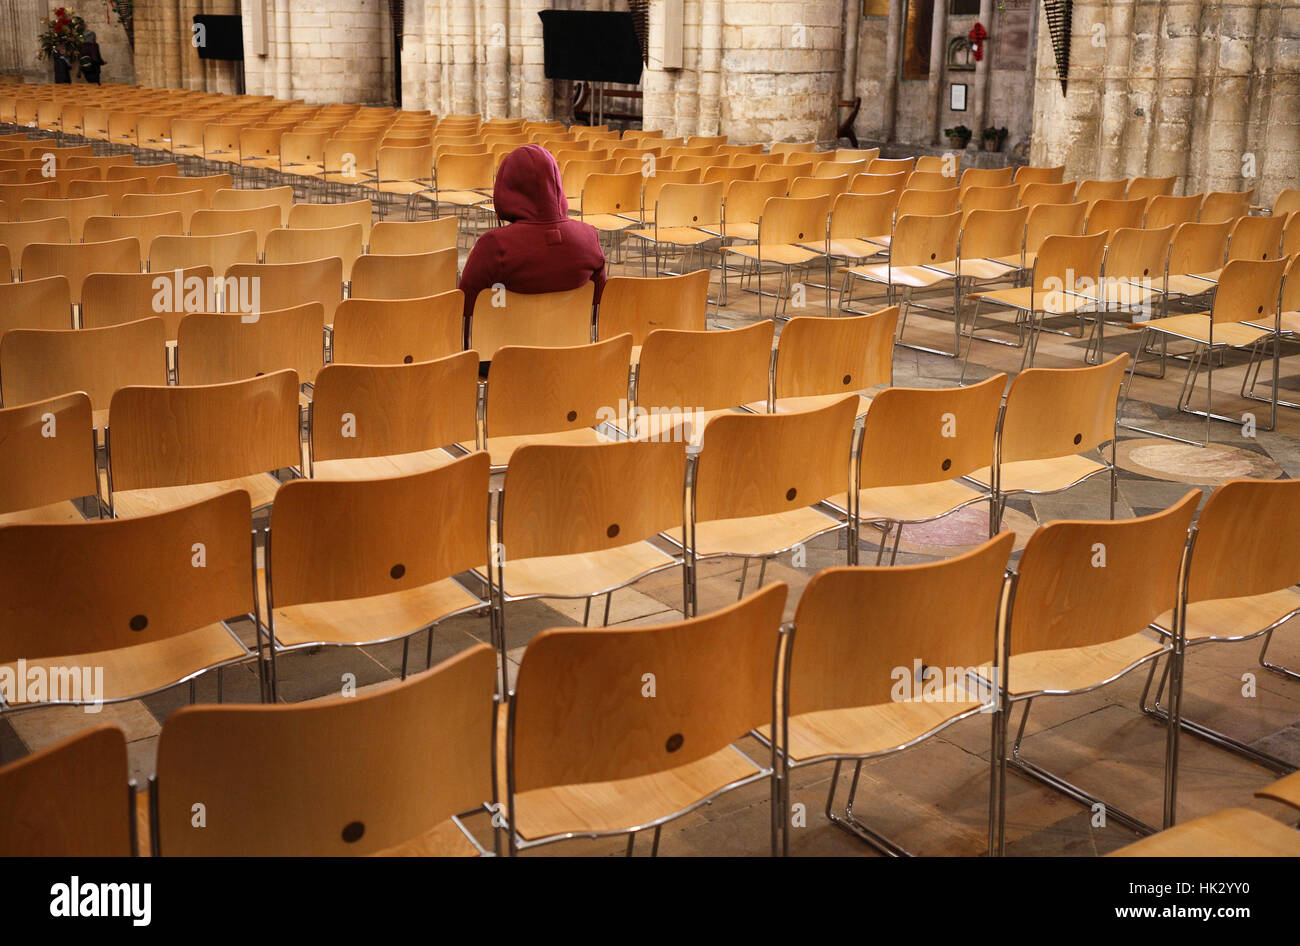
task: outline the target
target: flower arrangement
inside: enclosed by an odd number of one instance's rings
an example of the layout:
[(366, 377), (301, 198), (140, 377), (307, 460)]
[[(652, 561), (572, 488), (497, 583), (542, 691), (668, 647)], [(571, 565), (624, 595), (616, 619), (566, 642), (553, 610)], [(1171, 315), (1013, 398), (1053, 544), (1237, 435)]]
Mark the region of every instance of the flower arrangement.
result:
[(984, 129), (982, 133), (983, 144), (986, 151), (1000, 151), (1003, 143), (1010, 133), (1006, 127), (1000, 127), (989, 126)]
[(954, 127), (945, 129), (944, 134), (949, 140), (951, 146), (955, 148), (964, 149), (968, 144), (973, 134), (970, 128), (962, 124), (960, 124)]
[(86, 24), (83, 18), (70, 12), (64, 7), (57, 7), (51, 17), (41, 20), (42, 30), (38, 37), (38, 58), (43, 60), (52, 59), (56, 55), (61, 55), (71, 63), (75, 63), (79, 56), (86, 28)]

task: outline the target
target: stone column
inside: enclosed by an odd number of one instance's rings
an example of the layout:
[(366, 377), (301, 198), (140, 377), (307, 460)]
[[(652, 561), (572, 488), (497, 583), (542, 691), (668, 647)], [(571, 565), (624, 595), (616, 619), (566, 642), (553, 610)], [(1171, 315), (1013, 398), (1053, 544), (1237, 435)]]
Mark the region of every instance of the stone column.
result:
[(1133, 43), (1133, 0), (1111, 0), (1109, 16), (1100, 21), (1105, 28), (1104, 37), (1105, 43), (1100, 86), (1100, 107), (1097, 176), (1106, 179), (1124, 178), (1125, 154), (1137, 143), (1129, 136), (1132, 130), (1129, 126), (1129, 81)]
[(706, 136), (716, 136), (719, 132), (721, 113), (722, 8), (723, 0), (702, 0), (701, 13), (699, 68), (699, 109), (700, 115), (697, 133)]
[(290, 23), (289, 0), (275, 0), (274, 20), (275, 24), (276, 85), (275, 94), (278, 99), (287, 100), (293, 98), (292, 71), (292, 45)]
[[(990, 56), (992, 51), (992, 44), (987, 39), (984, 44), (983, 57), (976, 64), (973, 86), (974, 95), (972, 113), (972, 125), (976, 141), (979, 142), (982, 131), (987, 124), (989, 85)], [(993, 4), (992, 0), (980, 0), (978, 20), (988, 32), (992, 33), (992, 22)], [(940, 108), (944, 107), (941, 88)]]
[(1153, 106), (1154, 117), (1147, 164), (1148, 173), (1153, 176), (1177, 175), (1184, 193), (1194, 193), (1190, 188), (1192, 127), (1196, 115), (1200, 68), (1202, 0), (1172, 0), (1162, 3), (1163, 22), (1157, 55), (1159, 85)]
[(508, 45), (507, 0), (488, 0), (485, 4), (483, 24), (486, 50), (485, 105), (484, 116), (490, 118), (505, 118), (509, 113), (508, 91), (509, 50)]
[(947, 41), (947, 16), (948, 4), (947, 0), (934, 0), (928, 87), (928, 99), (932, 116), (931, 143), (938, 146), (941, 142), (943, 107), (942, 97), (945, 60)]
[(885, 141), (894, 141), (897, 124), (897, 109), (900, 75), (900, 63), (904, 9), (904, 0), (890, 0), (885, 65), (884, 106), (884, 120), (882, 136)]
[(545, 77), (544, 58), (541, 23), (538, 13), (550, 5), (543, 0), (520, 0), (520, 28), (522, 59), (521, 113), (525, 119), (537, 121), (551, 120), (553, 112), (552, 82)]
[(851, 101), (856, 95), (858, 55), (858, 43), (861, 20), (861, 0), (843, 0), (843, 45), (841, 99)]

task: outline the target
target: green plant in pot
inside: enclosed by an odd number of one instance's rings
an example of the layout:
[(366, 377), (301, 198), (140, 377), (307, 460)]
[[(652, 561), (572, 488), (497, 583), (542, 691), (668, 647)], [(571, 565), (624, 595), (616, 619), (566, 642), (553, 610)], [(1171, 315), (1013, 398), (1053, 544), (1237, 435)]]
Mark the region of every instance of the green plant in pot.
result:
[(966, 125), (958, 125), (957, 126), (945, 129), (944, 134), (948, 138), (950, 146), (956, 149), (965, 149), (969, 143), (973, 133)]
[(1005, 126), (1000, 128), (991, 126), (984, 129), (982, 136), (984, 150), (994, 152), (1001, 151), (1003, 145), (1010, 132)]

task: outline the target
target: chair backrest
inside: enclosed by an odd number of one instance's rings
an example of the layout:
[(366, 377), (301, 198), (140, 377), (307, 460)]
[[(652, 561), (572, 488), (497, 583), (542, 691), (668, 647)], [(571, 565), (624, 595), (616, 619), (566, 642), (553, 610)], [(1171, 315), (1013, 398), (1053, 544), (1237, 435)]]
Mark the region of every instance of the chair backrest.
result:
[(1039, 182), (1019, 183), (1015, 184), (1020, 188), (1020, 203), (1032, 207), (1041, 204), (1067, 204), (1075, 202), (1076, 183), (1071, 181), (1053, 183)]
[[(1009, 209), (981, 209), (969, 210), (963, 205), (963, 224), (960, 237), (959, 255), (964, 259), (1008, 257), (1019, 253), (1023, 245), (1030, 208), (1026, 206)], [(967, 194), (974, 194), (977, 188)]]
[(238, 478), (300, 465), (298, 377), (291, 369), (245, 380), (204, 386), (133, 386), (120, 388), (112, 397), (110, 412), (112, 421), (109, 457), (110, 482), (114, 491), (200, 484)]
[(1046, 237), (1039, 246), (1033, 273), (1032, 285), (1036, 293), (1066, 293), (1090, 288), (1094, 289), (1100, 284), (1105, 248), (1109, 233), (1103, 232), (1081, 236), (1055, 235)]
[[(1179, 579), (1188, 529), (1202, 493), (1194, 489), (1167, 509), (1147, 516), (1124, 520), (1056, 521), (1038, 528), (1030, 538), (1020, 558), (1009, 640), (1011, 654), (1089, 646), (1138, 634), (1161, 614), (1174, 608), (1179, 594)], [(1007, 685), (1016, 686), (1008, 674)]]
[(774, 326), (770, 320), (764, 320), (740, 328), (714, 331), (655, 330), (643, 342), (637, 373), (636, 400), (638, 414), (644, 411), (651, 415), (684, 415), (688, 421), (694, 412), (730, 408), (767, 400)]
[(56, 180), (44, 180), (36, 183), (0, 183), (0, 219), (7, 221), (15, 221), (27, 219), (43, 219), (62, 215), (55, 210), (40, 217), (22, 215), (22, 205), (25, 200), (34, 198), (49, 199), (60, 197), (60, 186)]
[(369, 198), (355, 201), (329, 204), (295, 203), (289, 208), (287, 227), (291, 229), (308, 229), (335, 228), (354, 223), (362, 225), (362, 243), (369, 244), (373, 211), (373, 203)]
[(470, 345), (485, 360), (493, 360), (498, 349), (504, 346), (579, 346), (588, 343), (591, 337), (594, 284), (587, 283), (573, 290), (532, 294), (512, 292), (507, 289), (481, 291), (476, 298), (469, 331)]
[(73, 198), (53, 198), (29, 197), (22, 200), (19, 206), (19, 218), (25, 220), (37, 220), (60, 216), (68, 218), (71, 238), (74, 242), (82, 240), (85, 219), (94, 216), (106, 216), (117, 212), (118, 208), (114, 208), (112, 199), (104, 194)]
[(0, 245), (6, 249), (11, 266), (16, 270), (21, 262), (23, 252), (27, 245), (34, 243), (42, 243), (49, 244), (70, 242), (70, 228), (68, 220), (62, 217), (54, 217), (49, 219), (11, 222), (0, 220)]
[(639, 214), (643, 179), (639, 171), (625, 173), (594, 173), (587, 175), (583, 182), (580, 194), (579, 208), (582, 214)]
[(154, 184), (155, 194), (170, 194), (198, 190), (204, 194), (204, 207), (211, 207), (216, 192), (223, 189), (229, 189), (234, 185), (231, 174), (220, 173), (202, 176), (159, 177)]
[(1013, 210), (1019, 205), (1019, 188), (1014, 184), (1001, 187), (988, 187), (976, 186), (961, 189), (960, 207), (965, 217), (978, 210)]
[(907, 189), (923, 191), (936, 191), (957, 188), (957, 179), (955, 175), (947, 175), (940, 171), (915, 170), (909, 176), (907, 182)]
[(188, 311), (204, 311), (209, 301), (215, 302), (216, 295), (210, 266), (198, 266), (171, 273), (91, 273), (83, 283), (80, 317), (80, 328), (100, 328), (137, 320), (144, 313), (155, 313), (164, 321), (166, 339), (175, 340), (181, 317)]
[(798, 198), (828, 196), (834, 199), (847, 191), (850, 179), (846, 174), (836, 177), (796, 177), (791, 181), (788, 196), (792, 198)]
[[(156, 514), (130, 518), (54, 524), (20, 524), (0, 528), (0, 555), (7, 564), (0, 577), (0, 661), (60, 657), (150, 644), (255, 611), (249, 495), (244, 490), (232, 490), (202, 501)], [(203, 543), (204, 567), (193, 567), (196, 540)]]
[(353, 223), (341, 226), (305, 229), (276, 229), (267, 234), (265, 260), (270, 264), (299, 263), (336, 257), (341, 260), (343, 282), (351, 279), (351, 271), (357, 257), (361, 255), (363, 247), (363, 232), (360, 224)]
[[(791, 715), (923, 700), (923, 693), (954, 703), (988, 703), (992, 694), (966, 675), (995, 661), (1005, 574), (1015, 537), (1005, 531), (975, 549), (953, 558), (923, 564), (888, 567), (831, 567), (815, 575), (799, 599), (791, 645), (789, 685)], [(916, 679), (917, 664), (926, 669), (922, 679)], [(950, 607), (953, 600), (963, 602), (958, 610)]]
[(1228, 260), (1267, 260), (1276, 259), (1279, 255), (1286, 218), (1278, 217), (1263, 217), (1243, 216), (1234, 223), (1229, 239), (1228, 250)]
[(478, 355), (471, 350), (433, 360), (406, 364), (329, 364), (319, 372), (313, 394), (311, 440), (313, 461), (389, 456), (436, 449), (460, 442), (473, 443), (477, 438)]
[(900, 171), (892, 174), (866, 173), (861, 173), (854, 176), (850, 185), (849, 192), (863, 194), (873, 194), (894, 192), (901, 193), (905, 188), (908, 171)]
[(1164, 177), (1135, 177), (1130, 181), (1126, 195), (1128, 199), (1141, 198), (1153, 198), (1157, 196), (1167, 196), (1172, 195), (1176, 181), (1176, 175), (1171, 175)]
[(370, 232), (370, 253), (392, 255), (427, 253), (445, 249), (454, 249), (457, 245), (458, 221), (454, 215), (440, 218), (417, 221), (380, 221), (374, 224)]
[[(648, 627), (547, 629), (533, 638), (524, 654), (510, 708), (508, 763), (511, 795), (547, 787), (635, 778), (684, 766), (716, 753), (757, 726), (774, 726), (776, 660), (781, 639), (779, 626), (787, 595), (787, 586), (779, 581), (726, 608), (698, 618)], [(641, 680), (648, 670), (656, 674), (656, 699), (643, 698)], [(727, 666), (728, 686), (717, 687), (716, 667)]]
[(12, 283), (0, 283), (0, 339), (8, 331), (14, 329), (68, 329), (73, 327), (69, 286), (67, 276), (56, 275), (44, 278)]
[(722, 220), (723, 185), (720, 181), (709, 184), (696, 183), (686, 184), (667, 184), (660, 190), (655, 203), (655, 229), (683, 227), (684, 228), (720, 225)]
[(1233, 221), (1248, 214), (1254, 194), (1254, 189), (1241, 192), (1210, 192), (1205, 195), (1198, 220), (1203, 223), (1213, 223), (1225, 221)]
[(189, 313), (180, 320), (178, 331), (177, 372), (178, 383), (185, 385), (217, 384), (259, 376), (282, 369), (293, 369), (303, 383), (312, 383), (323, 365), (322, 306), (314, 302), (291, 308), (260, 312), (257, 320), (245, 321), (239, 314), (204, 312)]
[(1075, 200), (1086, 202), (1090, 205), (1099, 200), (1120, 200), (1124, 199), (1128, 186), (1127, 178), (1113, 181), (1085, 180), (1080, 182), (1076, 194)]
[(999, 460), (1003, 463), (1054, 458), (1084, 453), (1114, 439), (1118, 398), (1129, 356), (1123, 353), (1100, 365), (1072, 368), (1028, 368), (1014, 378), (1008, 392), (999, 434)]
[(1064, 166), (1050, 167), (1021, 166), (1015, 170), (1014, 181), (1019, 184), (1042, 183), (1060, 183), (1063, 179), (1065, 170)]
[(1129, 228), (1138, 228), (1142, 226), (1147, 200), (1146, 198), (1115, 200), (1103, 199), (1093, 202), (1089, 210), (1085, 232), (1090, 234)]
[(184, 219), (179, 211), (171, 211), (157, 214), (105, 216), (91, 217), (84, 222), (83, 238), (86, 243), (100, 243), (134, 236), (139, 242), (142, 258), (148, 260), (154, 238), (163, 235), (181, 235), (184, 230)]
[(97, 329), (11, 330), (0, 339), (0, 395), (6, 405), (17, 405), (48, 398), (71, 391), (84, 391), (89, 395), (96, 412), (108, 408), (115, 392), (124, 386), (136, 384), (166, 384), (165, 330), (163, 320), (157, 317), (150, 317), (131, 322)]
[(372, 253), (358, 256), (351, 272), (350, 298), (389, 299), (405, 299), (448, 292), (456, 288), (458, 252), (454, 247), (422, 254), (383, 255)]
[(979, 168), (967, 168), (961, 173), (960, 186), (963, 192), (975, 187), (988, 188), (1001, 188), (1013, 185), (1015, 167), (989, 169)]
[(1284, 217), (1292, 213), (1300, 212), (1300, 188), (1289, 188), (1279, 191), (1272, 206), (1272, 215)]
[(894, 174), (900, 172), (910, 173), (914, 168), (916, 161), (915, 157), (893, 159), (881, 158), (873, 159), (868, 166), (868, 172), (874, 174)]
[[(264, 252), (268, 233), (280, 227), (281, 209), (277, 206), (270, 204), (262, 206), (227, 210), (201, 209), (191, 217), (189, 234), (194, 237), (234, 234), (249, 230), (256, 234), (256, 247), (258, 255)], [(256, 258), (252, 260), (239, 260), (246, 262), (255, 262)]]
[(170, 164), (141, 166), (132, 164), (108, 164), (103, 168), (104, 180), (108, 181), (144, 178), (146, 185), (142, 193), (151, 193), (159, 176), (178, 176), (178, 165)]
[(456, 289), (433, 296), (396, 300), (349, 299), (339, 303), (334, 319), (333, 362), (357, 364), (407, 364), (441, 358), (462, 350), (464, 337), (463, 315), (464, 299), (462, 290)]
[[(1131, 291), (1131, 282), (1137, 282), (1150, 288), (1163, 289), (1163, 281), (1174, 232), (1173, 224), (1160, 229), (1119, 229), (1111, 232), (1104, 265), (1106, 280), (1105, 291), (1108, 297), (1121, 299), (1128, 303), (1140, 303), (1142, 299)], [(1111, 277), (1122, 277), (1123, 285), (1113, 284)]]
[[(295, 705), (185, 707), (167, 718), (158, 746), (158, 851), (165, 856), (337, 856), (375, 854), (420, 837), (455, 815), (492, 799), (495, 651), (481, 643), (450, 658), (433, 669), (377, 692)], [(190, 798), (211, 799), (212, 828), (194, 829)], [(409, 540), (420, 530), (398, 529)]]
[(782, 330), (778, 344), (775, 369), (775, 398), (782, 398), (844, 394), (892, 383), (893, 363), (893, 340), (899, 313), (896, 305), (872, 313), (848, 317), (821, 317), (799, 316), (790, 319)]
[(95, 448), (91, 401), (85, 393), (76, 392), (26, 404), (0, 409), (0, 515), (97, 494), (98, 486), (94, 454)]
[(1197, 535), (1190, 563), (1188, 601), (1199, 601), (1252, 596), (1289, 588), (1300, 579), (1300, 480), (1263, 480), (1233, 479), (1219, 486), (1210, 496), (1196, 521)]
[(134, 808), (129, 787), (129, 769), (125, 738), (121, 729), (107, 723), (66, 738), (0, 768), (0, 857), (132, 857), (136, 852), (132, 849)]
[(1007, 375), (1001, 374), (969, 387), (924, 389), (892, 387), (881, 392), (873, 401), (863, 428), (859, 481), (862, 489), (940, 482), (964, 476), (991, 465), (993, 461), (997, 422)]
[(237, 286), (255, 286), (261, 310), (283, 309), (314, 301), (322, 304), (326, 324), (331, 323), (342, 296), (342, 261), (335, 257), (292, 263), (238, 263), (225, 270), (225, 283), (230, 286), (232, 278)]
[(1258, 324), (1271, 324), (1279, 312), (1280, 290), (1289, 260), (1284, 258), (1269, 260), (1230, 260), (1221, 271), (1210, 316), (1214, 324), (1247, 321)]
[(942, 216), (957, 212), (959, 204), (959, 190), (955, 188), (928, 191), (908, 188), (900, 193), (896, 213), (900, 217), (906, 214), (929, 216)]
[(848, 192), (836, 197), (830, 216), (829, 231), (831, 240), (844, 239), (862, 239), (882, 237), (891, 233), (898, 192), (890, 192), (878, 194), (865, 194)]
[(605, 551), (651, 538), (662, 532), (683, 527), (683, 495), (686, 461), (685, 446), (680, 442), (633, 440), (581, 445), (524, 444), (513, 455), (505, 475), (503, 500), (499, 509), (500, 545), (505, 561)]
[(1179, 197), (1168, 195), (1157, 195), (1151, 198), (1146, 210), (1144, 226), (1154, 229), (1196, 221), (1203, 197), (1199, 194)]
[(829, 195), (804, 198), (772, 197), (765, 203), (759, 226), (759, 245), (779, 245), (820, 243), (824, 245), (827, 239), (829, 216), (833, 200)]
[(125, 215), (151, 215), (175, 210), (181, 212), (184, 223), (184, 230), (188, 231), (191, 219), (198, 210), (207, 208), (208, 202), (206, 195), (200, 189), (173, 193), (127, 194), (122, 198), (121, 213)]
[(709, 274), (706, 269), (675, 276), (657, 277), (614, 276), (607, 281), (602, 293), (597, 322), (597, 339), (602, 340), (626, 333), (632, 334), (634, 345), (642, 345), (651, 333), (660, 329), (705, 331)]
[(909, 213), (905, 214), (900, 210), (894, 228), (890, 249), (890, 268), (922, 265), (941, 264), (957, 259), (957, 247), (961, 226), (961, 214), (957, 212), (934, 216)]
[(119, 213), (124, 194), (142, 192), (146, 190), (148, 182), (142, 177), (127, 179), (110, 181), (98, 180), (73, 180), (66, 183), (66, 197), (74, 199), (98, 196), (108, 196), (113, 213)]
[(697, 521), (751, 517), (799, 510), (847, 491), (850, 481), (850, 462), (858, 398), (850, 395), (832, 404), (813, 410), (774, 414), (726, 414), (713, 418), (704, 429), (695, 480), (694, 514)]
[(270, 206), (280, 208), (280, 220), (273, 226), (286, 226), (293, 200), (293, 188), (288, 185), (284, 186), (258, 189), (224, 189), (214, 192), (211, 203), (211, 209), (215, 211), (226, 210), (242, 210)]
[(744, 223), (757, 225), (767, 202), (771, 198), (784, 196), (786, 188), (782, 181), (764, 180), (739, 180), (728, 185), (724, 210), (727, 226)]
[(1215, 272), (1224, 266), (1232, 224), (1229, 220), (1216, 223), (1184, 223), (1177, 227), (1171, 247), (1168, 271), (1172, 275)]
[(161, 273), (198, 266), (207, 266), (217, 275), (222, 274), (238, 263), (255, 264), (258, 256), (258, 234), (252, 229), (235, 232), (210, 235), (184, 236), (165, 235), (154, 238), (149, 259), (150, 272)]

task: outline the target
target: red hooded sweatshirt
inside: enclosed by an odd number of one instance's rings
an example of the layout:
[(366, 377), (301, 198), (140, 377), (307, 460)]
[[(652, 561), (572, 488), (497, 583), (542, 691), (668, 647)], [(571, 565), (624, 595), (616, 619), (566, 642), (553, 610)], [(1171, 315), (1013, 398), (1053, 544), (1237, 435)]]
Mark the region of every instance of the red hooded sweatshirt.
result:
[(599, 301), (606, 277), (605, 260), (594, 226), (567, 217), (568, 209), (558, 165), (550, 153), (534, 143), (512, 151), (501, 163), (494, 186), (494, 202), (497, 216), (509, 225), (488, 231), (478, 238), (467, 260), (459, 282), (465, 296), (465, 317), (471, 317), (478, 294), (500, 282), (511, 292), (536, 293), (573, 290), (591, 281), (595, 283), (595, 301)]

